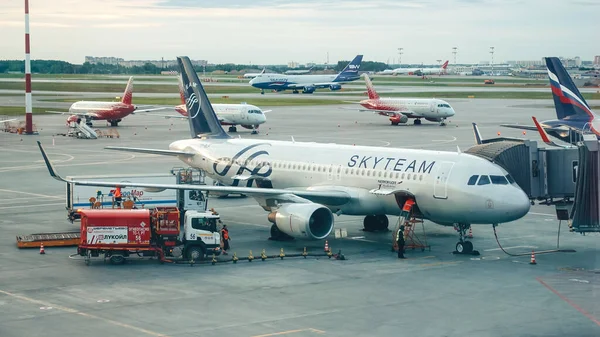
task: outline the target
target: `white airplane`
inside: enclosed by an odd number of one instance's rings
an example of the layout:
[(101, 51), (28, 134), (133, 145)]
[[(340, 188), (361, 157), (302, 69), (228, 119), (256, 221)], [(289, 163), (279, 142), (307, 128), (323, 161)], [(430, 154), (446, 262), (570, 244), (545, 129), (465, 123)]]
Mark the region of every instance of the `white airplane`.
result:
[(298, 93), (300, 89), (304, 94), (312, 94), (318, 88), (328, 88), (333, 91), (340, 90), (343, 83), (350, 82), (359, 79), (358, 71), (364, 55), (357, 55), (339, 74), (327, 75), (296, 75), (274, 74), (262, 74), (252, 79), (249, 83), (252, 86), (261, 89), (261, 94), (264, 94), (265, 89), (278, 91), (293, 90), (293, 93)]
[[(482, 158), (464, 153), (381, 147), (356, 146), (307, 142), (283, 141), (231, 138), (222, 128), (188, 57), (177, 57), (186, 90), (186, 101), (192, 138), (171, 143), (168, 150), (120, 147), (105, 147), (114, 150), (173, 156), (190, 166), (204, 170), (209, 177), (227, 186), (127, 183), (116, 181), (68, 181), (77, 185), (112, 187), (116, 186), (161, 189), (187, 189), (244, 194), (254, 197), (260, 206), (269, 213), (267, 219), (272, 222), (271, 235), (275, 238), (325, 239), (334, 229), (334, 214), (365, 216), (364, 225), (366, 230), (386, 229), (389, 225), (387, 215), (399, 216), (404, 204), (416, 203), (412, 210), (424, 218), (445, 226), (456, 225), (460, 238), (455, 250), (460, 253), (471, 253), (473, 244), (465, 239), (471, 224), (497, 224), (516, 220), (527, 214), (530, 208), (530, 200), (503, 168)], [(51, 177), (61, 181), (65, 181), (54, 169), (42, 146), (38, 143)]]
[[(248, 129), (252, 129), (252, 134), (257, 134), (259, 126), (267, 121), (265, 113), (272, 111), (270, 110), (266, 110), (264, 111), (253, 105), (243, 103), (241, 104), (212, 104), (221, 125), (229, 125), (229, 132), (237, 132), (236, 124)], [(182, 104), (178, 105), (174, 108), (180, 115), (152, 115), (161, 116), (167, 118), (188, 118), (187, 109), (185, 103), (185, 96), (181, 77), (178, 78), (179, 86), (179, 90)]]
[(449, 61), (447, 61), (439, 68), (398, 68), (394, 69), (390, 72), (382, 71), (382, 75), (383, 73), (395, 75), (400, 74), (417, 75), (416, 74), (428, 75), (439, 74), (444, 74), (447, 72), (447, 68)]
[(251, 78), (251, 79), (256, 77), (257, 76), (265, 73), (266, 68), (262, 68), (264, 69), (259, 73), (247, 73), (242, 76), (245, 78)]
[(454, 109), (445, 101), (438, 99), (400, 98), (382, 98), (377, 94), (369, 77), (365, 73), (364, 77), (367, 88), (369, 99), (363, 100), (359, 102), (348, 102), (351, 103), (358, 103), (367, 109), (358, 109), (358, 111), (371, 111), (378, 114), (389, 117), (392, 125), (395, 125), (407, 123), (409, 118), (414, 119), (414, 125), (421, 125), (421, 118), (434, 122), (439, 122), (441, 126), (446, 126), (446, 119), (455, 115)]

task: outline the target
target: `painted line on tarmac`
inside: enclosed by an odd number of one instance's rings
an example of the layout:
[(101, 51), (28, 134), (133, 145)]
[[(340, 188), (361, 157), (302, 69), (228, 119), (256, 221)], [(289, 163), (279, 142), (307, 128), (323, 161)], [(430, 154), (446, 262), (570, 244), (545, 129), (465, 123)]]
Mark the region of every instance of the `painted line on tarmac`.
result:
[(556, 215), (554, 214), (541, 213), (533, 212), (529, 212), (528, 214), (536, 215), (545, 216), (553, 217)]
[[(524, 248), (534, 248), (532, 249), (538, 248), (537, 246), (521, 245), (519, 246), (503, 247), (505, 251), (507, 249)], [(501, 248), (493, 248), (491, 249), (487, 249), (483, 251), (498, 251), (503, 249)]]
[(595, 317), (579, 306), (573, 302), (568, 298), (560, 293), (552, 287), (543, 281), (543, 280), (539, 277), (535, 279), (545, 287), (551, 291), (560, 298), (589, 319), (597, 325), (600, 326), (600, 321)]
[(62, 203), (58, 203), (40, 204), (30, 204), (26, 205), (12, 206), (0, 207), (0, 210), (5, 209), (12, 209), (29, 208), (34, 209), (38, 207), (54, 206), (63, 205), (64, 207), (65, 203), (63, 201)]
[(300, 332), (308, 332), (306, 331), (312, 332), (318, 334), (322, 334), (326, 332), (324, 331), (312, 328), (307, 328), (309, 329), (303, 329), (291, 330), (273, 333), (267, 334), (257, 335), (251, 336), (254, 337), (265, 337), (278, 336), (292, 334)]
[(4, 189), (0, 189), (0, 192), (4, 192), (22, 194), (29, 195), (37, 197), (45, 198), (49, 198), (58, 199), (64, 200), (64, 197), (62, 197), (47, 195), (35, 193), (27, 192), (12, 190)]
[(3, 294), (17, 299), (22, 301), (40, 305), (44, 308), (48, 309), (53, 308), (67, 313), (79, 315), (85, 317), (99, 320), (117, 326), (122, 327), (139, 332), (149, 335), (153, 336), (162, 337), (169, 337), (166, 335), (162, 334), (141, 328), (117, 321), (100, 317), (90, 314), (74, 309), (62, 306), (58, 306), (44, 301), (38, 300), (22, 295), (11, 293), (6, 291), (0, 290), (0, 294)]

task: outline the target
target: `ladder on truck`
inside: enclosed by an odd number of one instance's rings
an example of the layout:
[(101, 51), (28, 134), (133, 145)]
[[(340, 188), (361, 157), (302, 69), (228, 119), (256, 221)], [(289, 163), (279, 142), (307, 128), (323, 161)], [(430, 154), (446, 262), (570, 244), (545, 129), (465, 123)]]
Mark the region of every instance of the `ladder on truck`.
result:
[(85, 120), (81, 120), (79, 123), (75, 122), (71, 122), (71, 126), (73, 129), (72, 134), (78, 138), (89, 139), (97, 139), (98, 137), (97, 133), (90, 127), (85, 123)]
[(45, 247), (56, 247), (77, 246), (80, 241), (80, 231), (76, 232), (52, 233), (42, 233), (26, 235), (20, 235), (16, 236), (17, 246), (19, 248), (30, 248), (39, 247), (43, 243)]

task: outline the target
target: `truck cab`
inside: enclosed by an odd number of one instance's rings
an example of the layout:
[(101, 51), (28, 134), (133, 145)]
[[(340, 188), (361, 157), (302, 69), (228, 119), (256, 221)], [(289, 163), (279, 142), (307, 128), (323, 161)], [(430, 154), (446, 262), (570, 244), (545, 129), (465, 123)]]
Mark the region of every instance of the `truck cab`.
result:
[(221, 242), (221, 237), (217, 227), (220, 216), (210, 211), (199, 211), (191, 210), (185, 212), (183, 220), (183, 230), (181, 233), (180, 241), (184, 243), (186, 257), (190, 260), (201, 260), (204, 256), (214, 254), (218, 256), (221, 252), (220, 246)]

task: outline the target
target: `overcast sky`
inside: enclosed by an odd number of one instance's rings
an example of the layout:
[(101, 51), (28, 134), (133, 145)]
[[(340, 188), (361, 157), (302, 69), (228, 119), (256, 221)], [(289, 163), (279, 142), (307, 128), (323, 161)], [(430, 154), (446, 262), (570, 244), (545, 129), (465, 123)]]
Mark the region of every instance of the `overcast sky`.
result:
[[(398, 60), (398, 47), (403, 47), (402, 63), (437, 63), (437, 59), (453, 59), (451, 47), (458, 47), (457, 62), (490, 61), (490, 45), (495, 47), (494, 62), (513, 60), (537, 60), (544, 56), (580, 57), (585, 61), (600, 53), (600, 19), (600, 0), (553, 1), (543, 0), (441, 0), (415, 1), (385, 0), (303, 0), (299, 1), (261, 0), (30, 0), (31, 55), (33, 59), (59, 59), (81, 64), (86, 56), (113, 56), (127, 59), (173, 59), (179, 55), (186, 55), (193, 59), (205, 59), (212, 63), (241, 63), (264, 64), (296, 62), (325, 62), (328, 51), (330, 63), (350, 59), (361, 52), (367, 60), (390, 62)], [(0, 5), (0, 27), (2, 31), (0, 59), (24, 59), (24, 0), (1, 0)]]

